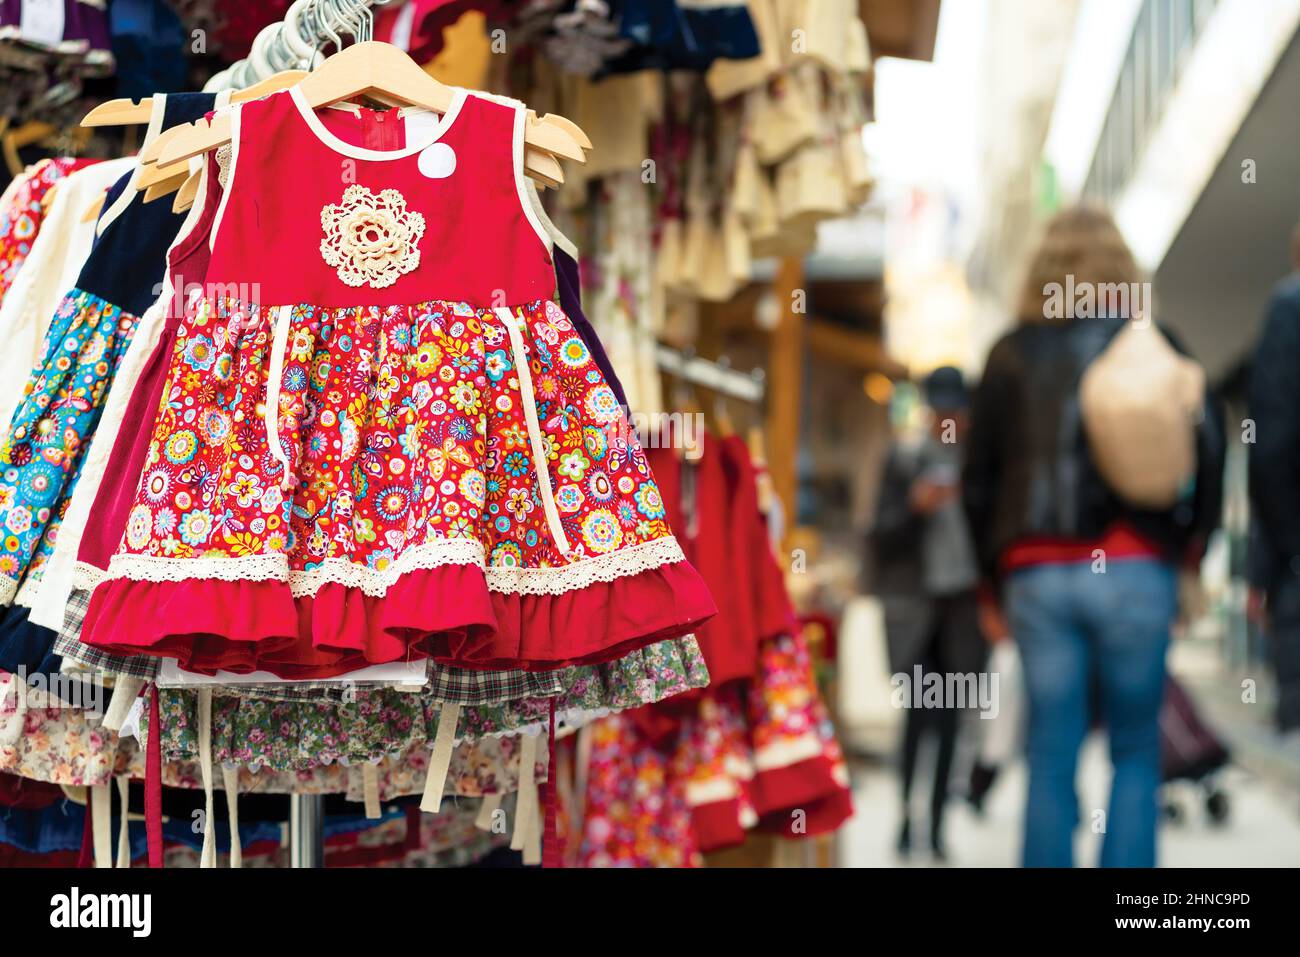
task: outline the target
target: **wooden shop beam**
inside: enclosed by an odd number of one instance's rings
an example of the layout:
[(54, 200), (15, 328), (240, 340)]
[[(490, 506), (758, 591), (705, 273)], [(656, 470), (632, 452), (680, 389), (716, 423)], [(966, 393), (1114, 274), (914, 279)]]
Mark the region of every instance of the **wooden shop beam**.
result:
[(867, 372), (878, 372), (896, 380), (908, 378), (908, 371), (906, 367), (888, 355), (878, 336), (872, 333), (859, 332), (825, 320), (813, 319), (808, 322), (807, 335), (808, 347), (824, 359), (843, 365), (850, 365)]

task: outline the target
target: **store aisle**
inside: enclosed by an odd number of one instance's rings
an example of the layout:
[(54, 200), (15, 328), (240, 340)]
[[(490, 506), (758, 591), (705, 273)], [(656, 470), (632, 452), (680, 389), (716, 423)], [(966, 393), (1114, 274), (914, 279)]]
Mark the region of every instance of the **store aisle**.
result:
[[(1161, 826), (1160, 865), (1167, 867), (1206, 866), (1300, 866), (1300, 806), (1272, 783), (1232, 769), (1224, 780), (1232, 804), (1227, 826), (1215, 829), (1207, 820), (1197, 791), (1185, 785), (1164, 792), (1184, 809), (1184, 822)], [(1008, 867), (1018, 865), (1022, 803), (1026, 779), (1023, 764), (1010, 769), (989, 797), (984, 818), (976, 817), (963, 801), (954, 800), (947, 815), (946, 836), (951, 866)], [(890, 765), (858, 765), (853, 770), (855, 814), (841, 833), (840, 865), (856, 867), (936, 866), (924, 851), (902, 861), (893, 850), (899, 813), (897, 779)], [(1110, 776), (1102, 737), (1092, 738), (1081, 755), (1081, 795), (1086, 819), (1094, 808), (1104, 807)], [(1100, 836), (1082, 832), (1076, 839), (1076, 859), (1090, 865), (1098, 859)], [(924, 846), (924, 834), (917, 839)]]

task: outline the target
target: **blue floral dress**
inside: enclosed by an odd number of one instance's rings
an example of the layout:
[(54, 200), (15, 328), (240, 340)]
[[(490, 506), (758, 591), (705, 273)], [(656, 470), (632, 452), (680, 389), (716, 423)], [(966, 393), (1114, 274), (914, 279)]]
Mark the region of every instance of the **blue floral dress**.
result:
[[(140, 315), (160, 297), (167, 252), (185, 218), (164, 201), (146, 204), (127, 175), (110, 192), (106, 215), (113, 215), (101, 231), (74, 287), (64, 297), (49, 326), (40, 363), (32, 370), (23, 400), (15, 412), (0, 449), (0, 668), (13, 671), (57, 673), (60, 661), (49, 653), (56, 634), (27, 620), (23, 589), (35, 586), (55, 546), (61, 521), (75, 487), (86, 448), (91, 442), (117, 366), (128, 348)], [(179, 94), (156, 98), (151, 133), (200, 118), (213, 109), (216, 94)]]

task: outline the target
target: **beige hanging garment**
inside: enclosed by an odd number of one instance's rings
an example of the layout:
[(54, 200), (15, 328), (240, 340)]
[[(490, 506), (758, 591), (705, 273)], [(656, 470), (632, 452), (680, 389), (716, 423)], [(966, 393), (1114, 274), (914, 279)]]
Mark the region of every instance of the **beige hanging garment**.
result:
[(682, 256), (683, 252), (683, 223), (679, 218), (671, 217), (664, 220), (661, 225), (659, 245), (656, 254), (656, 283), (662, 290), (674, 290), (681, 285)]
[(761, 244), (774, 242), (780, 230), (780, 225), (775, 188), (770, 175), (765, 170), (757, 180), (756, 203), (755, 213), (748, 225), (751, 245), (754, 249), (753, 256), (764, 255), (757, 252), (757, 247)]
[(697, 287), (697, 294), (702, 300), (710, 302), (726, 302), (736, 293), (739, 284), (730, 271), (723, 228), (710, 218), (705, 220), (705, 228), (701, 230), (704, 236), (704, 243)]
[(727, 271), (731, 278), (738, 284), (748, 283), (752, 277), (752, 259), (749, 236), (741, 217), (734, 208), (729, 207), (724, 210), (721, 227), (721, 234)]
[(870, 48), (867, 29), (855, 10), (848, 23), (846, 32), (844, 58), (846, 71), (851, 74), (861, 74), (867, 72), (871, 66)]
[(863, 73), (869, 68), (870, 58), (866, 28), (859, 16), (857, 0), (790, 0), (782, 5), (784, 27), (790, 38), (788, 64), (810, 59), (833, 74)]
[[(587, 158), (585, 175), (594, 179), (614, 172), (639, 171), (650, 154), (648, 135), (651, 117), (656, 113), (659, 87), (655, 73), (645, 72), (617, 75), (594, 82), (585, 77), (573, 75), (565, 78), (565, 98), (572, 120), (582, 128), (594, 145)], [(565, 164), (566, 178), (570, 167), (580, 164)]]
[(711, 211), (713, 206), (708, 183), (710, 167), (708, 133), (697, 123), (693, 132), (688, 165), (685, 206), (687, 211), (683, 234), (681, 258), (676, 289), (685, 294), (696, 294), (707, 280), (706, 271), (711, 246), (714, 241)]
[(754, 143), (759, 161), (766, 165), (774, 164), (784, 159), (817, 135), (818, 103), (816, 93), (817, 72), (815, 66), (806, 64), (776, 78), (764, 87), (754, 103), (753, 121), (750, 127), (750, 137)]
[(848, 211), (848, 200), (841, 162), (839, 137), (835, 136), (806, 145), (778, 168), (776, 176), (777, 209), (783, 231), (800, 223), (815, 222), (841, 215)]
[(683, 230), (682, 250), (677, 284), (672, 288), (677, 292), (687, 295), (697, 294), (705, 279), (705, 261), (709, 254), (709, 248), (712, 241), (712, 224), (707, 213), (697, 208), (690, 211)]
[(875, 181), (870, 169), (860, 127), (851, 127), (842, 130), (839, 135), (840, 164), (848, 201), (853, 206), (858, 206), (867, 200)]
[(717, 59), (706, 72), (706, 81), (711, 95), (717, 101), (723, 101), (744, 92), (763, 85), (782, 68), (782, 45), (788, 46), (788, 38), (782, 33), (777, 6), (782, 0), (747, 0), (747, 6), (759, 40), (760, 52), (758, 56), (744, 60)]
[(747, 224), (755, 219), (761, 199), (759, 194), (761, 187), (759, 181), (764, 175), (758, 161), (753, 144), (747, 141), (742, 143), (738, 149), (733, 174), (731, 196), (731, 206), (741, 221)]

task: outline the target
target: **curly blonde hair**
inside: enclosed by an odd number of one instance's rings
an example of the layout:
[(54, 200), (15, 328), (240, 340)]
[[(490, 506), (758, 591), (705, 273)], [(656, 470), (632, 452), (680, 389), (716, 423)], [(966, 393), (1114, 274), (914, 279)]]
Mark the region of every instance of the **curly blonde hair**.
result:
[[(1018, 309), (1018, 317), (1021, 322), (1042, 322), (1052, 319), (1049, 303), (1055, 299), (1051, 287), (1056, 283), (1058, 291), (1070, 285), (1079, 289), (1090, 283), (1094, 291), (1119, 286), (1127, 290), (1142, 282), (1144, 277), (1112, 216), (1104, 209), (1095, 205), (1081, 204), (1060, 211), (1049, 221), (1030, 262)], [(1067, 297), (1063, 300), (1064, 312), (1062, 318), (1074, 318), (1075, 304)]]

